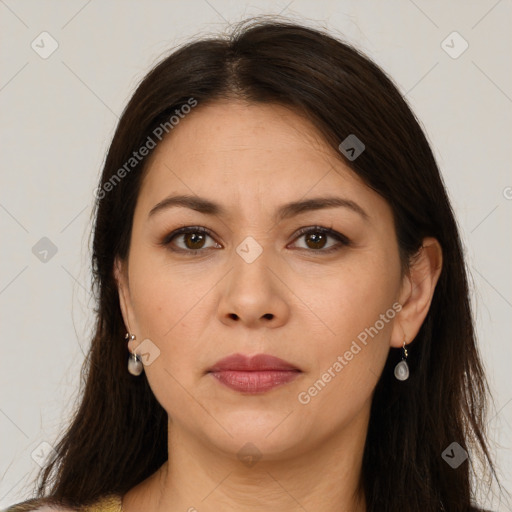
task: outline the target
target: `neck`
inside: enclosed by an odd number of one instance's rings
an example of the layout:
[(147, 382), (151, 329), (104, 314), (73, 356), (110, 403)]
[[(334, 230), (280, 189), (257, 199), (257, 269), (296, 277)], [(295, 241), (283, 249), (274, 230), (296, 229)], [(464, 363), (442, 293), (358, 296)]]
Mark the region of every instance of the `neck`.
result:
[[(126, 494), (123, 500), (123, 512), (145, 510), (153, 512), (173, 511), (202, 512), (237, 512), (242, 509), (260, 512), (275, 510), (282, 512), (295, 512), (307, 510), (366, 512), (366, 504), (364, 494), (360, 488), (362, 463), (362, 457), (368, 424), (369, 410), (365, 410), (331, 439), (325, 439), (313, 449), (284, 456), (270, 458), (261, 453), (252, 458), (222, 452), (175, 424), (169, 425), (168, 436), (169, 457), (167, 462), (153, 475)], [(253, 455), (258, 449), (253, 448)]]

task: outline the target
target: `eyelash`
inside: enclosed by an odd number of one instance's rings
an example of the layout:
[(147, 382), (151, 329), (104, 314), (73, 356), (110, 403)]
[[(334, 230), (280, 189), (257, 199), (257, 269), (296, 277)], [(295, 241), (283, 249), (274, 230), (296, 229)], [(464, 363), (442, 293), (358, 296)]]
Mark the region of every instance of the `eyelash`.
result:
[[(297, 234), (296, 239), (307, 234), (314, 233), (320, 233), (336, 239), (340, 243), (328, 249), (310, 249), (298, 248), (305, 251), (312, 252), (326, 253), (330, 254), (339, 250), (343, 247), (350, 245), (350, 240), (345, 236), (332, 229), (319, 226), (313, 226), (300, 229)], [(213, 238), (210, 230), (200, 226), (187, 226), (174, 231), (165, 237), (160, 244), (161, 246), (168, 247), (171, 245), (172, 240), (180, 235), (191, 233), (199, 233), (207, 235)], [(172, 252), (182, 253), (193, 256), (206, 251), (206, 249), (180, 249), (170, 248)]]

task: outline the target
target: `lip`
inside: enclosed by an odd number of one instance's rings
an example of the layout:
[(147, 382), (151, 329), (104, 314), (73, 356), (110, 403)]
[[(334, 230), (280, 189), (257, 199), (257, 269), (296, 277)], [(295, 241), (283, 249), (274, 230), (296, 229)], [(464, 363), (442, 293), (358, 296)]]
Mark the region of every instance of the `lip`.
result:
[(259, 354), (251, 357), (240, 354), (234, 354), (219, 361), (207, 371), (221, 383), (230, 388), (237, 391), (247, 393), (260, 393), (265, 392), (287, 383), (295, 379), (302, 373), (300, 369), (293, 365), (279, 358), (265, 354)]
[(215, 372), (227, 370), (248, 372), (253, 371), (284, 371), (289, 370), (300, 371), (300, 369), (288, 362), (274, 356), (266, 354), (259, 354), (252, 356), (247, 356), (236, 353), (220, 360), (211, 367), (208, 371), (211, 372)]

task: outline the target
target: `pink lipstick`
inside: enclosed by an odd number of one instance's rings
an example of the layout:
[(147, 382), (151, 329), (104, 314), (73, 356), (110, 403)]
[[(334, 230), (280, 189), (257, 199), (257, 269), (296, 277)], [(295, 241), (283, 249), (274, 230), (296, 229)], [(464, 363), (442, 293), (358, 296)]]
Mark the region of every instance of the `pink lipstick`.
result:
[(291, 381), (298, 377), (303, 372), (295, 366), (283, 360), (273, 356), (265, 354), (259, 354), (251, 357), (240, 354), (234, 354), (219, 361), (208, 370), (218, 381), (236, 391), (247, 393), (260, 393), (265, 392)]

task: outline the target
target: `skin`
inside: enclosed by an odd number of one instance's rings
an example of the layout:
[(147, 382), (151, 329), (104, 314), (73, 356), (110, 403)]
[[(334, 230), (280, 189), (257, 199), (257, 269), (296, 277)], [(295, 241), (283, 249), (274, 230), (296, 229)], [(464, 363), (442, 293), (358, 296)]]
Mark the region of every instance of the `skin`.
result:
[[(117, 259), (114, 270), (118, 284), (121, 309), (127, 330), (138, 337), (127, 346), (134, 351), (147, 338), (161, 353), (143, 368), (156, 398), (168, 413), (168, 462), (123, 497), (123, 511), (269, 511), (366, 511), (366, 501), (358, 487), (373, 392), (391, 347), (400, 347), (415, 337), (427, 313), (442, 264), (441, 248), (435, 239), (428, 237), (408, 273), (402, 274), (392, 213), (389, 204), (357, 177), (307, 120), (285, 107), (224, 100), (194, 108), (153, 151), (136, 205), (128, 260)], [(232, 353), (275, 355), (295, 365), (303, 372), (293, 381), (258, 395), (240, 393), (222, 385), (206, 370), (219, 360)], [(371, 326), (397, 302), (403, 307), (351, 360), (307, 404), (299, 403), (298, 394), (308, 390), (366, 328)], [(338, 196), (353, 201), (368, 214), (368, 219), (347, 207), (308, 211), (276, 223), (273, 214), (284, 203), (321, 196)], [(228, 215), (208, 215), (183, 207), (164, 208), (149, 218), (150, 209), (173, 193), (200, 196), (222, 204)], [(213, 232), (200, 243), (180, 234), (167, 246), (160, 245), (167, 235), (182, 226), (203, 226)], [(295, 235), (301, 227), (329, 227), (351, 240), (344, 246), (331, 236), (320, 242), (309, 235)], [(235, 249), (250, 235), (263, 251), (249, 264)], [(261, 458), (251, 467), (236, 456), (247, 442)], [(171, 251), (171, 247), (186, 251), (195, 248), (204, 251), (194, 256)], [(338, 252), (321, 252), (338, 245)]]

